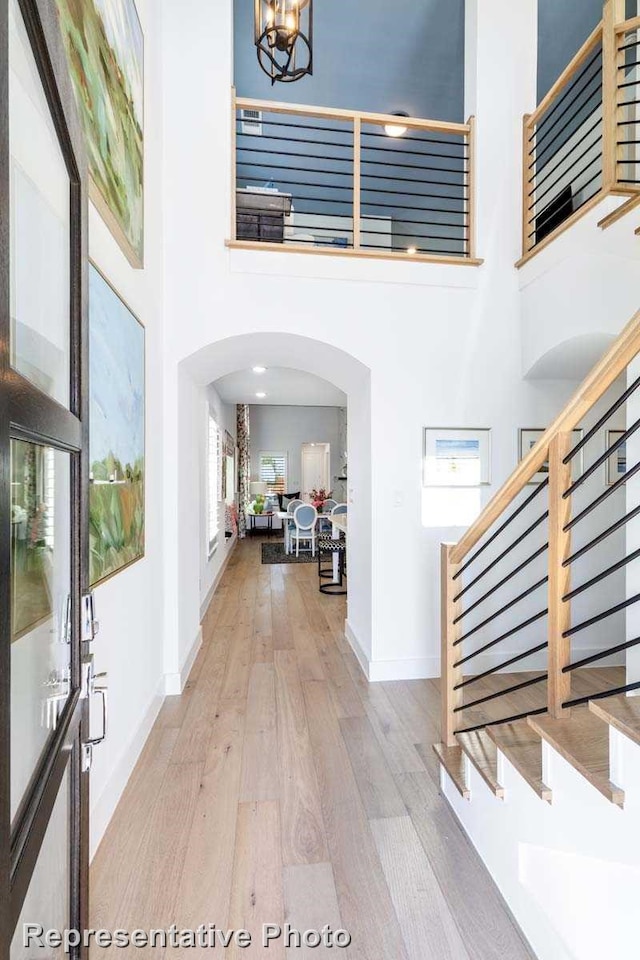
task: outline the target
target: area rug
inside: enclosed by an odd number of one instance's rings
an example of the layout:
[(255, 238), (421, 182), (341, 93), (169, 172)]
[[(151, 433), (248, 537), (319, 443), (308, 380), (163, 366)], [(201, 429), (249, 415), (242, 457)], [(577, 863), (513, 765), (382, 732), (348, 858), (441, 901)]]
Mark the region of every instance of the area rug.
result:
[(317, 557), (312, 557), (311, 553), (301, 551), (300, 556), (296, 557), (295, 553), (289, 554), (285, 554), (284, 544), (281, 542), (269, 543), (271, 542), (262, 542), (262, 564), (308, 563), (313, 563), (317, 562)]

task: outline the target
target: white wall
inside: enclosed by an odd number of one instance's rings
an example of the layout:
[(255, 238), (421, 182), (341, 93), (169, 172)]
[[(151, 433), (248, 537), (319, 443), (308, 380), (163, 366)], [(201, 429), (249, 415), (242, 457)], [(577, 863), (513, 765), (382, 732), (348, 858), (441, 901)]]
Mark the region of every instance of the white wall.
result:
[(522, 371), (527, 374), (543, 356), (559, 344), (579, 336), (609, 334), (617, 334), (639, 309), (638, 280), (640, 273), (640, 246), (635, 240), (634, 231), (638, 224), (637, 211), (622, 217), (618, 222), (603, 231), (597, 223), (626, 199), (609, 196), (518, 271), (518, 278), (521, 294), (522, 336)]
[(163, 433), (159, 428), (163, 409), (162, 376), (163, 338), (162, 263), (162, 93), (164, 81), (160, 61), (161, 12), (153, 0), (136, 0), (145, 39), (145, 270), (132, 269), (95, 209), (90, 207), (89, 230), (90, 256), (146, 327), (146, 556), (96, 589), (96, 609), (101, 628), (94, 645), (96, 671), (108, 670), (110, 705), (108, 738), (95, 751), (91, 777), (91, 845), (95, 850), (163, 700), (163, 612), (157, 600), (162, 575), (161, 556), (166, 543), (163, 536), (162, 499), (163, 469)]
[(333, 478), (338, 475), (343, 463), (343, 451), (339, 449), (340, 429), (340, 407), (250, 405), (251, 454), (251, 479), (257, 481), (259, 472), (259, 453), (266, 451), (286, 452), (288, 460), (287, 491), (301, 491), (301, 471), (302, 447), (304, 443), (321, 442), (330, 444), (331, 467), (329, 483), (333, 486)]

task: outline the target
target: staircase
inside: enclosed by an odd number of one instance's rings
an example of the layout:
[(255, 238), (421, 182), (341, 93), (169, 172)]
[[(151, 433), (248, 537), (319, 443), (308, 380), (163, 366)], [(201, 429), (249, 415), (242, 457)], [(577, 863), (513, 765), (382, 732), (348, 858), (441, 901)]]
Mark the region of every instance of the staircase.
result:
[(545, 960), (587, 960), (603, 956), (630, 956), (635, 948), (635, 908), (622, 909), (630, 889), (640, 894), (640, 701), (640, 661), (637, 657), (640, 604), (640, 530), (640, 314), (635, 317), (458, 544), (442, 544), (442, 703), (441, 742), (433, 746), (441, 766), (443, 790), (488, 866), (537, 954)]

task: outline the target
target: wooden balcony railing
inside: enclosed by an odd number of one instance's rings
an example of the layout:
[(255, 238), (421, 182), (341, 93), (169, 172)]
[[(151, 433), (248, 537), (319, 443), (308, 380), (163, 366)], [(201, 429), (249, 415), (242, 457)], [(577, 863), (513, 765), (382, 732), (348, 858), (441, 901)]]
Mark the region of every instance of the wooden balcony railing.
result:
[(612, 666), (612, 676), (584, 668), (598, 666), (640, 644), (640, 638), (626, 620), (640, 607), (640, 592), (632, 585), (639, 572), (631, 566), (640, 560), (640, 366), (640, 313), (632, 321), (458, 543), (442, 545), (442, 741), (445, 749), (454, 747), (464, 735), (546, 713), (552, 718), (567, 718), (573, 706), (640, 688), (640, 682), (625, 682), (624, 668)]
[(610, 193), (632, 194), (640, 189), (640, 17), (625, 19), (625, 0), (606, 0), (602, 20), (533, 113), (523, 118), (523, 187), (522, 264), (551, 241)]
[(233, 95), (232, 219), (229, 246), (256, 249), (478, 265), (475, 247), (474, 118), (463, 124), (237, 98)]

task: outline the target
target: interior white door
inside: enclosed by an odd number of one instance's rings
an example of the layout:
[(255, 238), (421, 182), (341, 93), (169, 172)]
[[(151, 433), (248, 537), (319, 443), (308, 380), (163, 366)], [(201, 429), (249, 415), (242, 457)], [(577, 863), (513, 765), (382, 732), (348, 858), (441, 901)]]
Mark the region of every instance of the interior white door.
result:
[(330, 445), (326, 443), (307, 443), (302, 445), (302, 495), (307, 497), (312, 488), (330, 490)]

